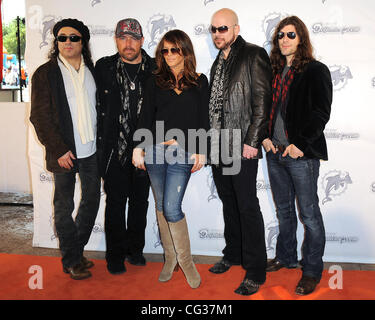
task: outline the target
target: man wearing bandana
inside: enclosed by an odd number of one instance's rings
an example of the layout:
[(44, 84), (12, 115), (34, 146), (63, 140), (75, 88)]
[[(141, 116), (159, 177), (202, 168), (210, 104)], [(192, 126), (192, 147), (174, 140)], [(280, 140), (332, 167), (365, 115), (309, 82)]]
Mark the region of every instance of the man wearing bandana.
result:
[[(132, 137), (135, 130), (142, 105), (145, 83), (154, 68), (154, 61), (142, 48), (144, 40), (141, 24), (136, 19), (129, 18), (118, 21), (115, 32), (115, 40), (118, 52), (111, 56), (104, 57), (96, 63), (95, 70), (98, 81), (98, 97), (99, 101), (98, 124), (98, 148), (100, 172), (104, 180), (104, 189), (106, 193), (105, 224), (107, 269), (112, 274), (123, 274), (126, 270), (124, 262), (126, 258), (131, 264), (144, 266), (146, 262), (143, 253), (145, 242), (145, 233), (149, 191), (150, 184), (147, 172), (134, 168), (131, 162), (133, 149)], [(127, 219), (125, 219), (126, 204), (128, 201), (128, 208)]]

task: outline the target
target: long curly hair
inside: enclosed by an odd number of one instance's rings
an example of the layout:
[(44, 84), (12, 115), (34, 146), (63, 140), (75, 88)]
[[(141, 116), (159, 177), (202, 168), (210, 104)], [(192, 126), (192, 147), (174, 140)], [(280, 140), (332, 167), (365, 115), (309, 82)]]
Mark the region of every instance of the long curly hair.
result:
[(293, 25), (295, 28), (300, 41), (297, 48), (297, 51), (294, 57), (292, 65), (297, 72), (302, 72), (306, 64), (315, 59), (313, 55), (313, 50), (312, 45), (310, 39), (308, 30), (305, 24), (296, 16), (291, 16), (283, 19), (278, 25), (275, 30), (272, 40), (273, 46), (271, 52), (270, 57), (273, 73), (275, 75), (281, 72), (284, 68), (286, 62), (286, 58), (281, 53), (279, 46), (279, 42), (277, 36), (278, 32), (286, 26), (289, 25)]
[[(198, 75), (196, 72), (196, 59), (192, 43), (188, 35), (184, 32), (178, 29), (174, 29), (164, 34), (156, 49), (155, 57), (157, 68), (154, 72), (156, 76), (156, 84), (163, 89), (170, 89), (177, 88), (181, 90), (198, 85), (197, 78), (198, 80)], [(167, 64), (161, 51), (163, 49), (165, 41), (170, 43), (176, 46), (184, 57), (184, 68), (182, 77), (177, 82), (174, 75)]]
[[(94, 65), (92, 59), (91, 51), (89, 45), (89, 41), (87, 40), (82, 37), (81, 42), (82, 40), (82, 54), (84, 61), (85, 65), (88, 66), (93, 67)], [(57, 59), (58, 55), (59, 55), (58, 42), (56, 38), (55, 38), (53, 42), (53, 44), (49, 52), (48, 57), (50, 59)]]

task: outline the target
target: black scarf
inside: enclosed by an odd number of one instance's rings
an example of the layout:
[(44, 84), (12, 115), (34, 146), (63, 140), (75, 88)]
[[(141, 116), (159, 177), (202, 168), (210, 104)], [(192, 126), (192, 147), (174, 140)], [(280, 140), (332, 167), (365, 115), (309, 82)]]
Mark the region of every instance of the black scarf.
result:
[[(123, 61), (119, 55), (116, 67), (116, 78), (120, 89), (121, 103), (122, 106), (120, 110), (119, 119), (120, 127), (119, 131), (118, 148), (118, 157), (121, 164), (123, 167), (126, 162), (128, 155), (127, 151), (129, 143), (132, 141), (131, 132), (131, 112), (130, 108), (129, 85), (130, 80), (129, 80), (125, 70), (125, 65)], [(136, 116), (138, 120), (140, 112), (143, 99), (141, 83), (138, 78), (139, 85), (138, 94), (137, 114)], [(141, 70), (145, 70), (144, 69), (146, 58), (142, 52)]]

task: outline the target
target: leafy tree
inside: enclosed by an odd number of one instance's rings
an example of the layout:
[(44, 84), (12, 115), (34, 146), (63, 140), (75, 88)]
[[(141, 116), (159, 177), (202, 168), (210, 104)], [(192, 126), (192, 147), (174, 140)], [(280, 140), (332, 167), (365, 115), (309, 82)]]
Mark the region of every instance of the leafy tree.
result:
[[(5, 47), (9, 54), (16, 54), (17, 56), (17, 35), (16, 37), (17, 29), (17, 19), (13, 19), (9, 24), (5, 25), (3, 24), (2, 29), (3, 27), (3, 43), (4, 49)], [(25, 42), (25, 25), (22, 21), (22, 17), (20, 20), (20, 37), (21, 55), (21, 59), (25, 58), (24, 57), (26, 40)]]

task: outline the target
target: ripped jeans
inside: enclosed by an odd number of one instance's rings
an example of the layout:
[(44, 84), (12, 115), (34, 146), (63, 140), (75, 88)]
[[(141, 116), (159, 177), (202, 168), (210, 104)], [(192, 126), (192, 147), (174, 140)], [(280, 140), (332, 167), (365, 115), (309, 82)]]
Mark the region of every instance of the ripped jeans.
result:
[(165, 219), (169, 222), (177, 222), (184, 218), (184, 214), (181, 208), (182, 202), (191, 173), (193, 162), (190, 158), (192, 154), (187, 152), (178, 145), (170, 145), (156, 144), (145, 149), (145, 161), (147, 172), (148, 172), (156, 204), (156, 210), (164, 212)]

